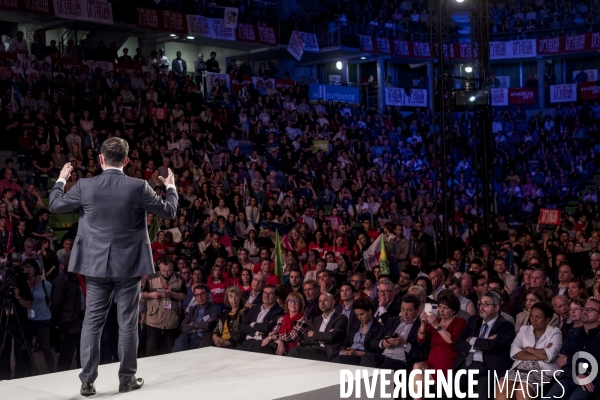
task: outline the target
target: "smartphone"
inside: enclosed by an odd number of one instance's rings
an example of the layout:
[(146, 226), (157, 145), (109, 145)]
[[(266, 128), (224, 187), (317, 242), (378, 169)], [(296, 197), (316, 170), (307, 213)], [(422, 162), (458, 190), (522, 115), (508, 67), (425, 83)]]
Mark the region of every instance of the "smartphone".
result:
[(432, 304), (428, 303), (427, 302), (424, 306), (424, 312), (427, 313), (432, 313)]

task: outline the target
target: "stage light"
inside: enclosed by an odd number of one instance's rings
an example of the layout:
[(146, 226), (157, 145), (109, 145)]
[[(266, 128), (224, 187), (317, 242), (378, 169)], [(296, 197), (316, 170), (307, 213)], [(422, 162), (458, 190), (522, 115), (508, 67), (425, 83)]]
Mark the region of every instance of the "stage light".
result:
[(461, 3), (465, 0), (455, 0), (459, 3)]
[(469, 101), (473, 102), (474, 100), (475, 102), (476, 97), (475, 96), (471, 96), (469, 99)]
[(177, 37), (177, 35), (175, 34), (170, 34), (171, 37)]
[(473, 68), (470, 66), (466, 66), (465, 68), (465, 72), (470, 73), (472, 72)]
[(193, 36), (187, 36), (187, 39), (192, 40), (196, 38)]
[(341, 61), (337, 61), (335, 65), (338, 70), (342, 70), (342, 68), (343, 66)]
[(365, 60), (366, 58), (367, 57), (363, 56), (359, 58), (362, 60)]

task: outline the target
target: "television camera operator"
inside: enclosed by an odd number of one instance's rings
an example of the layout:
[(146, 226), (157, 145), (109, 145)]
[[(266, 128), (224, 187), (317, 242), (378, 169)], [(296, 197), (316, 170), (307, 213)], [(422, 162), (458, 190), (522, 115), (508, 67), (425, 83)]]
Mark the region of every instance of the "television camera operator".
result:
[(14, 354), (16, 362), (14, 374), (14, 378), (20, 378), (32, 375), (31, 355), (27, 347), (29, 341), (27, 336), (28, 311), (31, 307), (33, 298), (21, 265), (20, 260), (0, 257), (0, 380), (11, 379), (11, 355), (14, 346)]

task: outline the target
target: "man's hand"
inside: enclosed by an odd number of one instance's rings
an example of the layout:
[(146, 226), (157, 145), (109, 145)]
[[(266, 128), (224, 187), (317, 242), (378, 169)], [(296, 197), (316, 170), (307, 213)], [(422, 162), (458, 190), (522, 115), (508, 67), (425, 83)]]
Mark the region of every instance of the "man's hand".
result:
[[(594, 386), (592, 382), (590, 382), (584, 385), (580, 385), (583, 391), (592, 392), (594, 391)], [(581, 380), (589, 377), (583, 374), (578, 374), (577, 377), (578, 378)]]
[(159, 179), (165, 186), (166, 187), (168, 185), (173, 185), (175, 184), (174, 180), (174, 176), (173, 172), (169, 167), (168, 171), (168, 175), (167, 178), (163, 178), (163, 177), (159, 175)]
[(308, 332), (307, 335), (309, 338), (312, 338), (314, 334), (314, 333), (312, 330)]
[(562, 368), (566, 365), (567, 361), (567, 356), (562, 354), (560, 354), (556, 361), (558, 366), (561, 368)]
[(60, 173), (59, 178), (61, 178), (67, 180), (70, 178), (70, 175), (73, 169), (71, 163), (68, 163), (64, 165)]

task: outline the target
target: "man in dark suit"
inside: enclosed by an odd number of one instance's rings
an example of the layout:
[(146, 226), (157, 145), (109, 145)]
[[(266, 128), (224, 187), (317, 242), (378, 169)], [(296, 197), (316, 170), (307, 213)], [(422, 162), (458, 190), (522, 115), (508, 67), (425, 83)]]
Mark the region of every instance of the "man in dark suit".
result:
[(262, 340), (272, 331), (276, 324), (278, 318), (284, 314), (283, 308), (278, 305), (276, 299), (276, 288), (272, 285), (266, 285), (263, 291), (263, 305), (252, 307), (243, 317), (240, 329), (244, 335), (245, 339), (236, 349), (247, 351), (260, 352), (262, 345)]
[(558, 282), (552, 286), (552, 290), (553, 296), (562, 295), (567, 295), (567, 287), (570, 280), (574, 277), (571, 266), (569, 264), (563, 263), (558, 270)]
[(243, 293), (242, 300), (245, 308), (249, 309), (253, 307), (262, 305), (262, 299), (263, 295), (262, 291), (265, 285), (265, 279), (263, 274), (259, 273), (253, 277), (251, 284), (251, 291)]
[[(488, 371), (495, 372), (497, 376), (503, 376), (512, 364), (510, 353), (511, 344), (516, 336), (514, 326), (500, 315), (502, 300), (501, 295), (494, 291), (487, 291), (482, 295), (479, 305), (479, 314), (469, 317), (466, 328), (456, 340), (454, 348), (458, 355), (454, 363), (453, 370), (477, 370), (478, 383), (476, 387), (479, 399), (488, 398)], [(467, 374), (459, 381), (462, 389), (467, 388)]]
[(343, 282), (340, 287), (340, 296), (341, 304), (335, 306), (335, 311), (346, 316), (348, 320), (348, 327), (347, 331), (348, 333), (353, 330), (356, 331), (360, 325), (360, 322), (356, 316), (354, 312), (354, 295), (355, 289), (353, 285), (347, 282)]
[(181, 82), (184, 78), (187, 73), (187, 66), (186, 61), (181, 58), (181, 52), (177, 51), (176, 55), (176, 59), (173, 60), (172, 63), (171, 69), (174, 75), (177, 82)]
[(374, 319), (383, 325), (385, 325), (387, 321), (390, 317), (397, 317), (400, 313), (401, 298), (397, 298), (395, 295), (395, 286), (390, 280), (384, 280), (379, 283), (378, 288), (378, 296), (374, 302), (376, 304), (377, 308), (374, 314)]
[(380, 353), (376, 354), (366, 353), (362, 357), (360, 366), (376, 368), (397, 370), (402, 369), (412, 370), (414, 363), (427, 359), (427, 352), (418, 342), (418, 331), (420, 324), (418, 320), (422, 307), (420, 299), (416, 296), (411, 294), (407, 294), (402, 298), (400, 315), (395, 315), (388, 318), (380, 335), (373, 339), (370, 348), (377, 349)]
[(92, 395), (96, 393), (94, 384), (100, 359), (100, 336), (114, 295), (118, 307), (119, 331), (119, 357), (121, 364), (119, 372), (119, 392), (126, 392), (143, 387), (143, 379), (136, 379), (138, 334), (138, 307), (141, 285), (141, 276), (155, 272), (146, 222), (146, 212), (152, 212), (157, 218), (174, 219), (177, 213), (178, 197), (171, 170), (167, 178), (159, 177), (167, 189), (166, 199), (162, 200), (146, 182), (126, 176), (122, 169), (129, 161), (127, 157), (129, 149), (127, 142), (117, 137), (107, 139), (102, 146), (99, 160), (104, 173), (93, 178), (79, 180), (73, 188), (65, 193), (64, 188), (72, 170), (71, 164), (66, 164), (61, 171), (60, 176), (50, 194), (50, 211), (56, 213), (64, 213), (79, 209), (79, 221), (77, 234), (69, 263), (69, 271), (83, 275), (86, 279), (86, 301), (87, 307), (81, 335), (81, 395)]
[(416, 229), (412, 229), (410, 233), (409, 248), (409, 257), (419, 257), (423, 262), (425, 271), (428, 271), (428, 261), (427, 244), (424, 242), (419, 240), (419, 233)]
[(329, 293), (321, 293), (319, 300), (319, 307), (322, 313), (312, 321), (312, 327), (306, 334), (303, 340), (302, 346), (297, 346), (291, 349), (288, 355), (291, 357), (315, 360), (320, 361), (331, 361), (339, 352), (346, 336), (348, 324), (348, 320), (346, 316), (337, 312), (334, 310), (335, 302), (333, 295)]
[(318, 306), (318, 301), (320, 290), (319, 284), (314, 280), (309, 279), (303, 283), (303, 293), (306, 300), (305, 305), (305, 314), (308, 319), (312, 321), (321, 314), (321, 312)]

